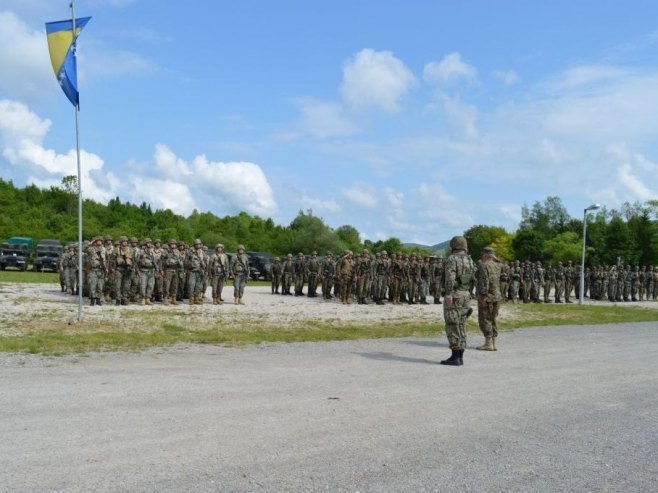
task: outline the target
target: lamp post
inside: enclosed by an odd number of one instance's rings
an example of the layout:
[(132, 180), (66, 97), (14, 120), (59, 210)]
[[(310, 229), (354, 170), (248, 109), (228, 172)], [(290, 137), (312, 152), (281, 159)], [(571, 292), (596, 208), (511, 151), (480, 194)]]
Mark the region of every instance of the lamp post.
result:
[(583, 305), (584, 299), (584, 286), (585, 280), (584, 276), (585, 264), (586, 238), (587, 212), (599, 209), (602, 206), (599, 204), (593, 204), (588, 207), (584, 209), (583, 224), (582, 247), (581, 264), (580, 275), (579, 298), (579, 304)]

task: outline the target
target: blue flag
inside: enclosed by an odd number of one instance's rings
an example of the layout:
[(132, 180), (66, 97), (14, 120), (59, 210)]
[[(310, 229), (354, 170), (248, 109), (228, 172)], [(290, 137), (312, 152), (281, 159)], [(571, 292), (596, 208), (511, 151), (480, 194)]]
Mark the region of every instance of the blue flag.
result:
[(53, 69), (56, 77), (65, 94), (72, 104), (77, 107), (79, 106), (79, 96), (77, 78), (76, 45), (77, 38), (82, 30), (92, 17), (76, 18), (75, 27), (75, 33), (73, 33), (73, 21), (69, 20), (46, 23), (46, 31), (50, 56)]

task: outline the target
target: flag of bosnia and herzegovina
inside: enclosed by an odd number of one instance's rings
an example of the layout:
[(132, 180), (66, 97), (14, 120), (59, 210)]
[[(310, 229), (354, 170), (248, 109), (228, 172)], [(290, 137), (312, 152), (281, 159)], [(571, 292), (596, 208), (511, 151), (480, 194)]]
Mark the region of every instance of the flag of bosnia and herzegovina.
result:
[(76, 47), (76, 41), (79, 34), (92, 17), (76, 18), (75, 27), (75, 36), (73, 33), (73, 21), (69, 20), (46, 23), (46, 31), (49, 50), (52, 66), (56, 77), (65, 94), (72, 104), (77, 107), (79, 104), (79, 96), (77, 80)]

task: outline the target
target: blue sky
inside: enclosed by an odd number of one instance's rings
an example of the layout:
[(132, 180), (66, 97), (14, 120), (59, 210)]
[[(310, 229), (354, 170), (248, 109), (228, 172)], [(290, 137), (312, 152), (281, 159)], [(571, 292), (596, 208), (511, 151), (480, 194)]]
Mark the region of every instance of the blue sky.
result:
[[(194, 208), (222, 215), (248, 211), (287, 226), (300, 210), (311, 210), (331, 227), (350, 224), (372, 241), (396, 236), (405, 242), (436, 244), (477, 224), (500, 225), (513, 232), (519, 224), (521, 207), (557, 194), (575, 218), (593, 201), (614, 209), (624, 202), (658, 199), (658, 1), (373, 1), (249, 1), (77, 0), (76, 16), (93, 16), (79, 40), (80, 113), (84, 196), (104, 202), (115, 197), (188, 215)], [(58, 86), (48, 59), (44, 22), (70, 18), (69, 0), (0, 0), (0, 176), (22, 186), (29, 182), (45, 187), (59, 184), (64, 175), (76, 173), (74, 110)]]

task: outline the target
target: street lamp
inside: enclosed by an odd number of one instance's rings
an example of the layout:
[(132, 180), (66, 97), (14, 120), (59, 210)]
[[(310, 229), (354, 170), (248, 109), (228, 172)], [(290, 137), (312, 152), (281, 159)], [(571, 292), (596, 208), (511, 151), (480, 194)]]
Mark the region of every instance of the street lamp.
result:
[(583, 224), (582, 247), (581, 265), (580, 274), (579, 299), (579, 304), (583, 305), (584, 297), (584, 288), (585, 280), (584, 276), (585, 264), (586, 237), (587, 212), (599, 209), (602, 206), (599, 204), (593, 204), (588, 207), (584, 209)]

